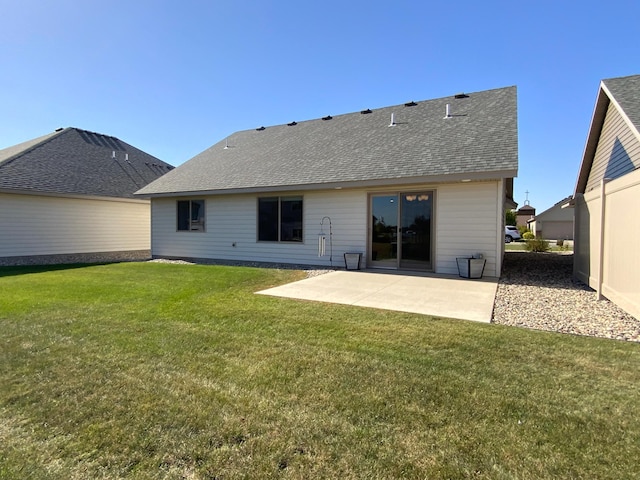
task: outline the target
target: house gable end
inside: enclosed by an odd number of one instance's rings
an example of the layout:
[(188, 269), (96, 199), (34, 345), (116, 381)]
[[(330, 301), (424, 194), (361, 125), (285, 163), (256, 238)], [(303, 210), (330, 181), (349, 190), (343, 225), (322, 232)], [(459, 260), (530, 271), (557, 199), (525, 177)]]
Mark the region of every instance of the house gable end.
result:
[(638, 168), (640, 164), (640, 75), (605, 80), (601, 82), (579, 171), (574, 194), (584, 193), (593, 189), (605, 178), (618, 178)]
[(616, 179), (640, 167), (640, 142), (620, 113), (616, 105), (610, 102), (598, 141), (587, 182), (585, 186), (585, 192), (598, 188), (602, 179)]

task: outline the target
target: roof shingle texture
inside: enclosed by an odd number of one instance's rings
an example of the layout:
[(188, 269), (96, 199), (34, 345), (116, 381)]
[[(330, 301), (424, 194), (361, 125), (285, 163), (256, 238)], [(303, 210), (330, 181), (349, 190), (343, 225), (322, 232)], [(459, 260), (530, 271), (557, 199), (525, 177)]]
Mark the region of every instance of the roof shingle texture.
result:
[[(516, 87), (509, 87), (470, 94), (465, 98), (450, 97), (420, 102), (413, 106), (401, 105), (376, 109), (366, 115), (359, 112), (335, 116), (326, 120), (321, 119), (237, 132), (224, 139), (138, 192), (142, 194), (159, 194), (254, 189), (264, 189), (355, 182), (432, 177), (445, 175), (487, 172), (517, 172), (517, 126)], [(446, 104), (450, 104), (450, 118), (444, 119)], [(395, 126), (389, 127), (393, 113)]]
[(614, 98), (618, 103), (638, 131), (640, 131), (640, 75), (622, 77), (602, 80), (603, 82)]
[(75, 128), (66, 128), (48, 135), (0, 150), (0, 191), (15, 191), (48, 194), (136, 198), (133, 193), (171, 170), (172, 166), (116, 138)]

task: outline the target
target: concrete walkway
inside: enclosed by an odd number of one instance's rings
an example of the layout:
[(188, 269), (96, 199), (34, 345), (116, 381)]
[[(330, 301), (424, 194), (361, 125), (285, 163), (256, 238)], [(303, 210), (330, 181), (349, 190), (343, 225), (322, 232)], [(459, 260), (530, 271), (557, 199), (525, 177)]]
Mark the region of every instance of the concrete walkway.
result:
[(457, 276), (399, 272), (382, 273), (373, 269), (363, 271), (336, 271), (258, 292), (260, 294), (282, 297), (376, 308), (490, 323), (497, 287), (498, 278), (464, 279)]

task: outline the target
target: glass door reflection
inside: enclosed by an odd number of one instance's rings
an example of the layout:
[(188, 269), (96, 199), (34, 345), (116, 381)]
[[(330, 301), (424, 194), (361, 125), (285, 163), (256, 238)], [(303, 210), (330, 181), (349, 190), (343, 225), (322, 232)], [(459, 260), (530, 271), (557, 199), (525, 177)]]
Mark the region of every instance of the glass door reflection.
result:
[(432, 226), (433, 192), (428, 190), (423, 192), (395, 194), (377, 194), (371, 196), (370, 251), (370, 266), (377, 268), (395, 268), (426, 270), (432, 269)]

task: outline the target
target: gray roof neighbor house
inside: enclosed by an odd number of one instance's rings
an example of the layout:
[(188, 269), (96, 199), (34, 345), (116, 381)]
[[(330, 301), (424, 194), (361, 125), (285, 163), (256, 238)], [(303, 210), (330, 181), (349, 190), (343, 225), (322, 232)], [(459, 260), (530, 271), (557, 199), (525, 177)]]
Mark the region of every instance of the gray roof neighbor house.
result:
[(637, 273), (640, 268), (640, 255), (636, 247), (637, 239), (640, 235), (640, 225), (637, 221), (637, 213), (640, 209), (640, 75), (601, 80), (572, 202), (568, 205), (574, 206), (574, 273), (577, 278), (596, 290), (599, 298), (606, 297), (640, 320), (640, 281)]
[(50, 194), (129, 198), (134, 198), (134, 192), (173, 169), (172, 166), (114, 137), (75, 128), (64, 128), (47, 135), (26, 142), (0, 150), (0, 192)]
[(516, 87), (503, 88), (381, 108), (268, 127), (235, 132), (137, 193), (155, 196), (168, 196), (183, 193), (218, 194), (239, 192), (278, 191), (344, 187), (398, 185), (421, 182), (453, 181), (463, 179), (513, 178), (517, 172), (517, 126)]
[[(629, 76), (602, 80), (595, 107), (585, 149), (580, 168), (575, 193), (583, 193), (593, 187), (598, 179), (592, 177), (592, 183), (588, 185), (589, 178), (601, 137), (601, 134), (610, 106), (613, 105), (630, 131), (640, 132), (640, 75)], [(621, 142), (616, 142), (611, 152), (610, 158), (606, 165), (606, 170), (602, 172), (602, 178), (616, 178), (630, 172), (638, 167), (629, 159), (635, 156), (633, 151), (629, 152), (623, 148)]]
[(149, 258), (150, 253), (150, 200), (134, 196), (135, 192), (172, 169), (170, 165), (114, 137), (75, 128), (61, 128), (50, 134), (0, 150), (0, 265), (15, 265), (114, 261)]

